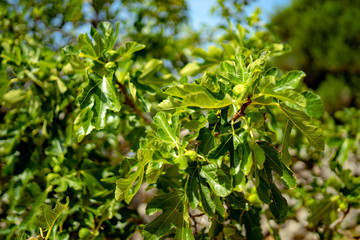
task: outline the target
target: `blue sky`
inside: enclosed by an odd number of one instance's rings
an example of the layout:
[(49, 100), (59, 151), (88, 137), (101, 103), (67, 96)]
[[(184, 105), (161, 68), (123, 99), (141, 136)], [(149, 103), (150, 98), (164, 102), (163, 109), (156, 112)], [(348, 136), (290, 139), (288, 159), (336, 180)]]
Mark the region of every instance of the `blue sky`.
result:
[[(210, 9), (216, 2), (216, 0), (187, 0), (190, 11), (190, 17), (191, 25), (196, 28), (200, 28), (202, 24), (206, 24), (212, 26), (216, 24), (219, 20), (211, 15)], [(257, 0), (254, 4), (250, 5), (246, 10), (247, 15), (249, 15), (259, 6), (262, 12), (260, 16), (263, 21), (267, 22), (271, 14), (275, 13), (277, 9), (285, 6), (290, 4), (291, 0)]]

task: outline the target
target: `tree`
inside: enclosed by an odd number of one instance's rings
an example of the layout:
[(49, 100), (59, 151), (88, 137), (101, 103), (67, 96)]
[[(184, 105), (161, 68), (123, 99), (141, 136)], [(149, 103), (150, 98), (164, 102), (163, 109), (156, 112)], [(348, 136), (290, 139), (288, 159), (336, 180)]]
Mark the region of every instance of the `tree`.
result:
[[(262, 229), (267, 229), (267, 235), (278, 236), (278, 228), (261, 225), (261, 216), (281, 224), (291, 217), (295, 207), (289, 206), (287, 196), (296, 197), (305, 187), (295, 190), (297, 183), (291, 166), (293, 155), (287, 150), (304, 144), (304, 138), (309, 153), (317, 154), (324, 149), (325, 141), (316, 119), (323, 115), (323, 107), (320, 97), (312, 91), (302, 88), (300, 82), (306, 75), (297, 69), (282, 74), (274, 67), (266, 66), (269, 59), (286, 51), (287, 47), (260, 36), (270, 36), (265, 31), (250, 35), (242, 25), (228, 26), (224, 35), (206, 50), (191, 45), (193, 61), (185, 61), (181, 64), (167, 64), (177, 60), (167, 52), (155, 52), (146, 45), (154, 46), (149, 39), (159, 35), (159, 41), (166, 41), (170, 49), (183, 45), (182, 40), (160, 31), (154, 35), (145, 31), (146, 27), (157, 29), (157, 24), (148, 26), (140, 17), (148, 14), (161, 22), (163, 17), (156, 9), (170, 8), (175, 11), (166, 17), (171, 21), (186, 8), (177, 2), (167, 4), (155, 1), (122, 1), (128, 8), (137, 8), (136, 22), (139, 32), (121, 32), (121, 25), (102, 20), (103, 16), (111, 17), (110, 3), (96, 2), (81, 7), (94, 9), (95, 13), (91, 18), (76, 15), (74, 26), (90, 20), (93, 24), (87, 33), (80, 33), (76, 41), (63, 41), (69, 44), (59, 49), (54, 45), (56, 38), (28, 28), (34, 26), (26, 19), (36, 11), (25, 0), (17, 6), (4, 2), (2, 26), (9, 26), (1, 32), (2, 45), (0, 101), (1, 105), (0, 138), (1, 173), (1, 218), (5, 219), (0, 234), (7, 238), (64, 239), (128, 239), (136, 232), (141, 232), (145, 239), (173, 238), (178, 239), (225, 239), (236, 238), (263, 239)], [(321, 203), (330, 216), (324, 217), (314, 210), (310, 223), (320, 227), (324, 219), (334, 222), (339, 204), (348, 204), (340, 208), (344, 211), (357, 202), (359, 181), (343, 171), (336, 158), (332, 167), (341, 177), (340, 187), (335, 189), (343, 194)], [(72, 32), (56, 29), (53, 12), (48, 17), (43, 14), (34, 15), (39, 27), (72, 36)], [(331, 229), (318, 233), (324, 235), (337, 234), (337, 224)], [(306, 208), (316, 206), (316, 201), (306, 201)], [(50, 7), (47, 3), (43, 4), (37, 11), (45, 11)], [(9, 19), (19, 21), (17, 25), (6, 25)], [(201, 227), (199, 217), (206, 219), (208, 224)], [(302, 136), (293, 144), (293, 134)], [(63, 11), (63, 17), (71, 16), (71, 11)], [(55, 208), (51, 209), (47, 204), (56, 202)], [(322, 188), (314, 190), (314, 195), (322, 192)], [(174, 21), (174, 35), (178, 20)]]

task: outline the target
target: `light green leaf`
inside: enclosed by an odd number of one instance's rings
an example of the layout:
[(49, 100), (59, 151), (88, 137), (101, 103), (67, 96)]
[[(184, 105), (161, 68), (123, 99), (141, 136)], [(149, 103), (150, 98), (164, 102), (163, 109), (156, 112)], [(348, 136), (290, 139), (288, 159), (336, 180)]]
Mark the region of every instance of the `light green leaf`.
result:
[(145, 45), (137, 43), (138, 42), (136, 42), (129, 41), (125, 43), (125, 45), (119, 48), (118, 51), (121, 57), (122, 56), (124, 58), (129, 56), (135, 52), (139, 51), (145, 48)]
[(310, 117), (319, 118), (324, 114), (324, 107), (320, 96), (315, 93), (311, 91), (307, 91), (304, 95), (306, 99), (305, 113)]
[(295, 109), (290, 108), (283, 104), (280, 104), (280, 108), (283, 112), (289, 119), (294, 125), (297, 128), (303, 133), (309, 142), (315, 149), (320, 151), (324, 150), (325, 143), (320, 129), (319, 129), (315, 126), (306, 124), (303, 122), (309, 121), (309, 117), (307, 115), (300, 111)]
[(90, 133), (92, 129), (103, 129), (105, 126), (105, 122), (107, 110), (111, 110), (117, 112), (121, 109), (120, 103), (116, 95), (116, 91), (113, 82), (112, 76), (104, 76), (102, 77), (95, 73), (88, 73), (88, 84), (82, 91), (78, 98), (79, 105), (81, 110), (75, 120), (76, 124), (76, 132), (79, 142), (86, 134)]
[(179, 126), (178, 122), (172, 122), (172, 128), (169, 123), (170, 116), (167, 114), (163, 112), (158, 112), (153, 119), (153, 123), (158, 127), (157, 132), (157, 134), (161, 140), (170, 144), (173, 146), (178, 146), (179, 138), (180, 131), (178, 130), (177, 132), (176, 127)]
[(216, 163), (210, 164), (202, 167), (200, 171), (200, 176), (206, 179), (211, 188), (216, 195), (221, 197), (225, 197), (231, 193), (232, 191), (232, 186), (231, 181), (229, 177), (223, 170), (218, 168)]
[(163, 164), (162, 162), (150, 162), (146, 170), (146, 182), (150, 184), (155, 183), (156, 183), (158, 178), (161, 173)]
[(69, 197), (66, 197), (66, 202), (65, 204), (61, 204), (59, 200), (58, 200), (54, 209), (51, 209), (48, 205), (44, 204), (41, 204), (38, 209), (36, 215), (36, 222), (39, 227), (44, 231), (51, 231), (51, 229), (55, 223), (57, 219), (66, 208), (68, 207), (69, 203)]
[(203, 87), (195, 84), (183, 84), (185, 85), (180, 85), (169, 87), (163, 92), (168, 95), (173, 96), (179, 97), (183, 99), (183, 105), (188, 106), (200, 107), (207, 108), (221, 108), (232, 104), (232, 100), (230, 96), (226, 95), (222, 100), (216, 98)]
[(86, 33), (84, 34), (80, 34), (78, 38), (78, 40), (80, 48), (80, 52), (79, 56), (82, 57), (89, 57), (94, 59), (98, 59), (100, 56), (101, 51), (103, 46), (103, 43), (100, 34), (97, 32), (96, 32), (93, 37), (95, 41), (95, 45)]
[[(145, 165), (152, 159), (153, 151), (149, 149), (138, 149), (137, 154), (138, 164), (136, 172), (134, 173), (129, 177), (125, 179), (120, 179), (116, 181), (115, 198), (119, 201), (125, 200), (125, 201), (128, 205), (139, 189), (141, 184), (143, 180), (144, 170)], [(137, 181), (135, 185), (133, 187), (134, 182)]]
[(245, 144), (241, 144), (237, 147), (241, 147), (242, 149), (242, 154), (240, 166), (243, 173), (247, 176), (250, 172), (253, 164), (253, 160), (252, 155), (250, 151), (250, 148), (247, 143), (243, 143)]
[(110, 22), (101, 22), (99, 25), (99, 29), (102, 31), (104, 39), (104, 45), (103, 52), (105, 51), (112, 50), (115, 45), (118, 36), (119, 28), (119, 22), (116, 23), (115, 28), (115, 32), (113, 26)]
[[(159, 70), (163, 63), (164, 62), (158, 59), (150, 59), (152, 60), (148, 61), (144, 67), (142, 74), (139, 77), (140, 80), (143, 80), (140, 82), (144, 83), (148, 83), (148, 81), (146, 81), (146, 78), (150, 77), (155, 74), (155, 72)], [(151, 82), (151, 79), (150, 80)]]
[(299, 82), (307, 75), (304, 72), (300, 71), (291, 71), (286, 74), (281, 79), (276, 82), (276, 86), (274, 89), (275, 92), (282, 91), (288, 89), (294, 89), (298, 86)]
[(250, 148), (252, 149), (253, 157), (254, 160), (258, 169), (262, 169), (265, 161), (265, 154), (263, 150), (260, 146), (255, 143), (249, 143)]
[(183, 76), (194, 76), (200, 73), (202, 69), (201, 68), (196, 62), (192, 62), (187, 64), (181, 69), (180, 74)]
[(265, 91), (264, 96), (269, 97), (273, 97), (278, 99), (279, 100), (293, 104), (294, 104), (300, 107), (304, 108), (306, 105), (307, 104), (306, 99), (304, 96), (297, 92), (292, 90), (284, 90), (286, 91), (276, 92), (266, 92)]

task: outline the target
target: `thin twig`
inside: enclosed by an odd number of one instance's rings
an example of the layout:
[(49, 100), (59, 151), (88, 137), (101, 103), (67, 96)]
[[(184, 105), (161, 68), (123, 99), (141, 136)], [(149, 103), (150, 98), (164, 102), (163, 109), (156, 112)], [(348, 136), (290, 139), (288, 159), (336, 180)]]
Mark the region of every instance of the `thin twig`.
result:
[(239, 117), (240, 119), (240, 117), (245, 115), (244, 113), (246, 109), (248, 106), (249, 105), (253, 102), (252, 101), (249, 95), (248, 97), (248, 101), (242, 105), (239, 111), (235, 113), (232, 119), (232, 122), (235, 122)]
[(330, 224), (329, 229), (334, 230), (338, 224), (339, 224), (343, 221), (350, 211), (351, 207), (351, 204), (349, 204), (347, 210), (344, 212), (343, 213), (341, 217), (336, 220), (332, 223)]
[(115, 78), (116, 82), (118, 85), (125, 98), (125, 103), (131, 107), (137, 115), (144, 119), (145, 122), (149, 124), (152, 124), (152, 121), (145, 116), (144, 115), (135, 105), (127, 93), (125, 86), (116, 79), (116, 76)]

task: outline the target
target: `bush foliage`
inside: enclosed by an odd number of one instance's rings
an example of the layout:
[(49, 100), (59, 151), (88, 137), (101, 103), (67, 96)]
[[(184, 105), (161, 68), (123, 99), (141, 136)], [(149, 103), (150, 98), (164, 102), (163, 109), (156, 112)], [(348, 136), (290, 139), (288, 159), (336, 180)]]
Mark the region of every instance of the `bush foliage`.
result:
[[(302, 83), (305, 73), (299, 70), (281, 71), (268, 62), (290, 49), (286, 44), (276, 42), (268, 30), (252, 29), (259, 21), (256, 13), (247, 19), (235, 18), (241, 24), (218, 26), (218, 36), (210, 41), (201, 37), (203, 33), (187, 28), (187, 3), (180, 1), (124, 1), (120, 2), (96, 1), (83, 3), (79, 1), (24, 1), (0, 3), (1, 75), (0, 102), (1, 212), (0, 235), (7, 239), (130, 239), (140, 234), (146, 239), (262, 239), (267, 236), (315, 237), (326, 239), (358, 236), (356, 221), (346, 224), (346, 218), (359, 208), (360, 180), (358, 169), (360, 115), (358, 109), (345, 109), (332, 117), (324, 112), (321, 97)], [(218, 1), (222, 16), (227, 17), (247, 1)], [(294, 232), (289, 227), (295, 219), (301, 232)], [(206, 49), (196, 44), (204, 42), (210, 46)], [(85, 26), (89, 27), (86, 33), (79, 33)]]

